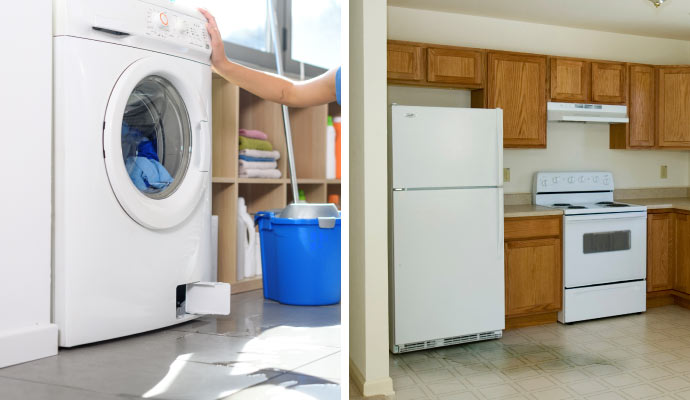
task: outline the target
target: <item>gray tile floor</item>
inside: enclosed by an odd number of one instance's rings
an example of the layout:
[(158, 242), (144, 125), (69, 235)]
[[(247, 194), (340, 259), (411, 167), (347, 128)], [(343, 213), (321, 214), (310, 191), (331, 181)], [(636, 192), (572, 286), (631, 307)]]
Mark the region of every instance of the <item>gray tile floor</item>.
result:
[(264, 300), (261, 291), (233, 295), (231, 316), (225, 317), (206, 317), (167, 329), (73, 349), (61, 349), (58, 356), (0, 369), (0, 399), (44, 399), (95, 400), (141, 398), (168, 399), (340, 399), (340, 306), (316, 307), (292, 307)]
[[(390, 356), (390, 369), (397, 400), (434, 399), (444, 400), (477, 399), (588, 399), (595, 400), (618, 399), (690, 399), (690, 310), (675, 305), (651, 309), (643, 314), (617, 317), (578, 323), (572, 325), (552, 324), (505, 331), (503, 339)], [(362, 399), (351, 383), (350, 400)]]

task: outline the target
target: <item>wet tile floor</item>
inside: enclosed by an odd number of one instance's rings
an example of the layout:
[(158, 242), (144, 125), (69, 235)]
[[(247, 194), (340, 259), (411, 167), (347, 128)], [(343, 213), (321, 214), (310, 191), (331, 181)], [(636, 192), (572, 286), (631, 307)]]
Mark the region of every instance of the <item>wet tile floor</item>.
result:
[(340, 399), (340, 306), (314, 307), (292, 307), (265, 300), (260, 290), (232, 296), (231, 315), (226, 317), (205, 316), (190, 322), (154, 332), (71, 349), (61, 349), (58, 356), (0, 369), (0, 399), (94, 400), (143, 398), (164, 399), (233, 399)]
[[(643, 314), (617, 317), (568, 325), (552, 324), (506, 331), (503, 339), (400, 355), (390, 355), (390, 369), (397, 400), (430, 399), (448, 400), (453, 399), (590, 399), (594, 400), (617, 399), (690, 399), (690, 310), (674, 305), (651, 309)], [(350, 400), (362, 399), (350, 383)]]

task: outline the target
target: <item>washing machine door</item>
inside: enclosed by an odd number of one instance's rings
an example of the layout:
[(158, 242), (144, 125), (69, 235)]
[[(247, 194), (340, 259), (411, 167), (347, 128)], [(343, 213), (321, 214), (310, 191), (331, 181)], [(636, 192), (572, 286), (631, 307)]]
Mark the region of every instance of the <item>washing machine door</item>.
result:
[(209, 183), (210, 151), (210, 134), (208, 123), (207, 107), (198, 87), (183, 78), (200, 74), (200, 68), (209, 67), (178, 58), (163, 56), (151, 56), (132, 63), (122, 74), (113, 88), (106, 111), (103, 128), (103, 151), (108, 178), (119, 203), (129, 216), (138, 223), (150, 229), (169, 229), (183, 222), (194, 211)]

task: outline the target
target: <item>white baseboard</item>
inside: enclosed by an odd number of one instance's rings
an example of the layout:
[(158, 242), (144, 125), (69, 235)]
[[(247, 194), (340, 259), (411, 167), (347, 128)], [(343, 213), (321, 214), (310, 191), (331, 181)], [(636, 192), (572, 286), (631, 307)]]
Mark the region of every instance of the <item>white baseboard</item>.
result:
[(58, 327), (54, 324), (41, 324), (10, 331), (0, 331), (0, 368), (22, 363), (42, 358), (56, 355), (58, 350)]
[(365, 379), (362, 373), (352, 359), (350, 359), (350, 377), (355, 385), (365, 398), (377, 396), (382, 396), (388, 399), (393, 399), (395, 395), (393, 388), (392, 379), (388, 377), (374, 381)]

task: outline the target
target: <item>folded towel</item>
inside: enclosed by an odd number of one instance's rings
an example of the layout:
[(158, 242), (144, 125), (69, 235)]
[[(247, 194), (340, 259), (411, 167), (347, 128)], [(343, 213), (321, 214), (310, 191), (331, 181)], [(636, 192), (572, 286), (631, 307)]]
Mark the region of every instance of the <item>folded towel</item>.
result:
[(239, 164), (240, 172), (243, 168), (246, 169), (277, 169), (277, 162), (273, 161), (274, 160), (268, 161), (251, 161), (240, 159)]
[(252, 149), (268, 151), (272, 151), (273, 148), (269, 141), (249, 138), (240, 135), (239, 140), (239, 149), (241, 150), (248, 149)]
[(269, 159), (276, 160), (280, 159), (280, 154), (277, 150), (269, 151), (265, 151), (250, 149), (239, 150), (239, 155), (242, 156), (242, 155), (251, 157), (260, 158), (265, 158)]
[(277, 179), (281, 177), (281, 172), (276, 169), (241, 169), (239, 176), (241, 178), (258, 178)]
[(240, 129), (239, 130), (239, 135), (244, 137), (262, 140), (268, 140), (268, 138), (267, 134), (263, 132), (258, 130)]
[(239, 155), (239, 159), (241, 160), (253, 162), (275, 162), (275, 159), (271, 158), (254, 157), (243, 155)]

